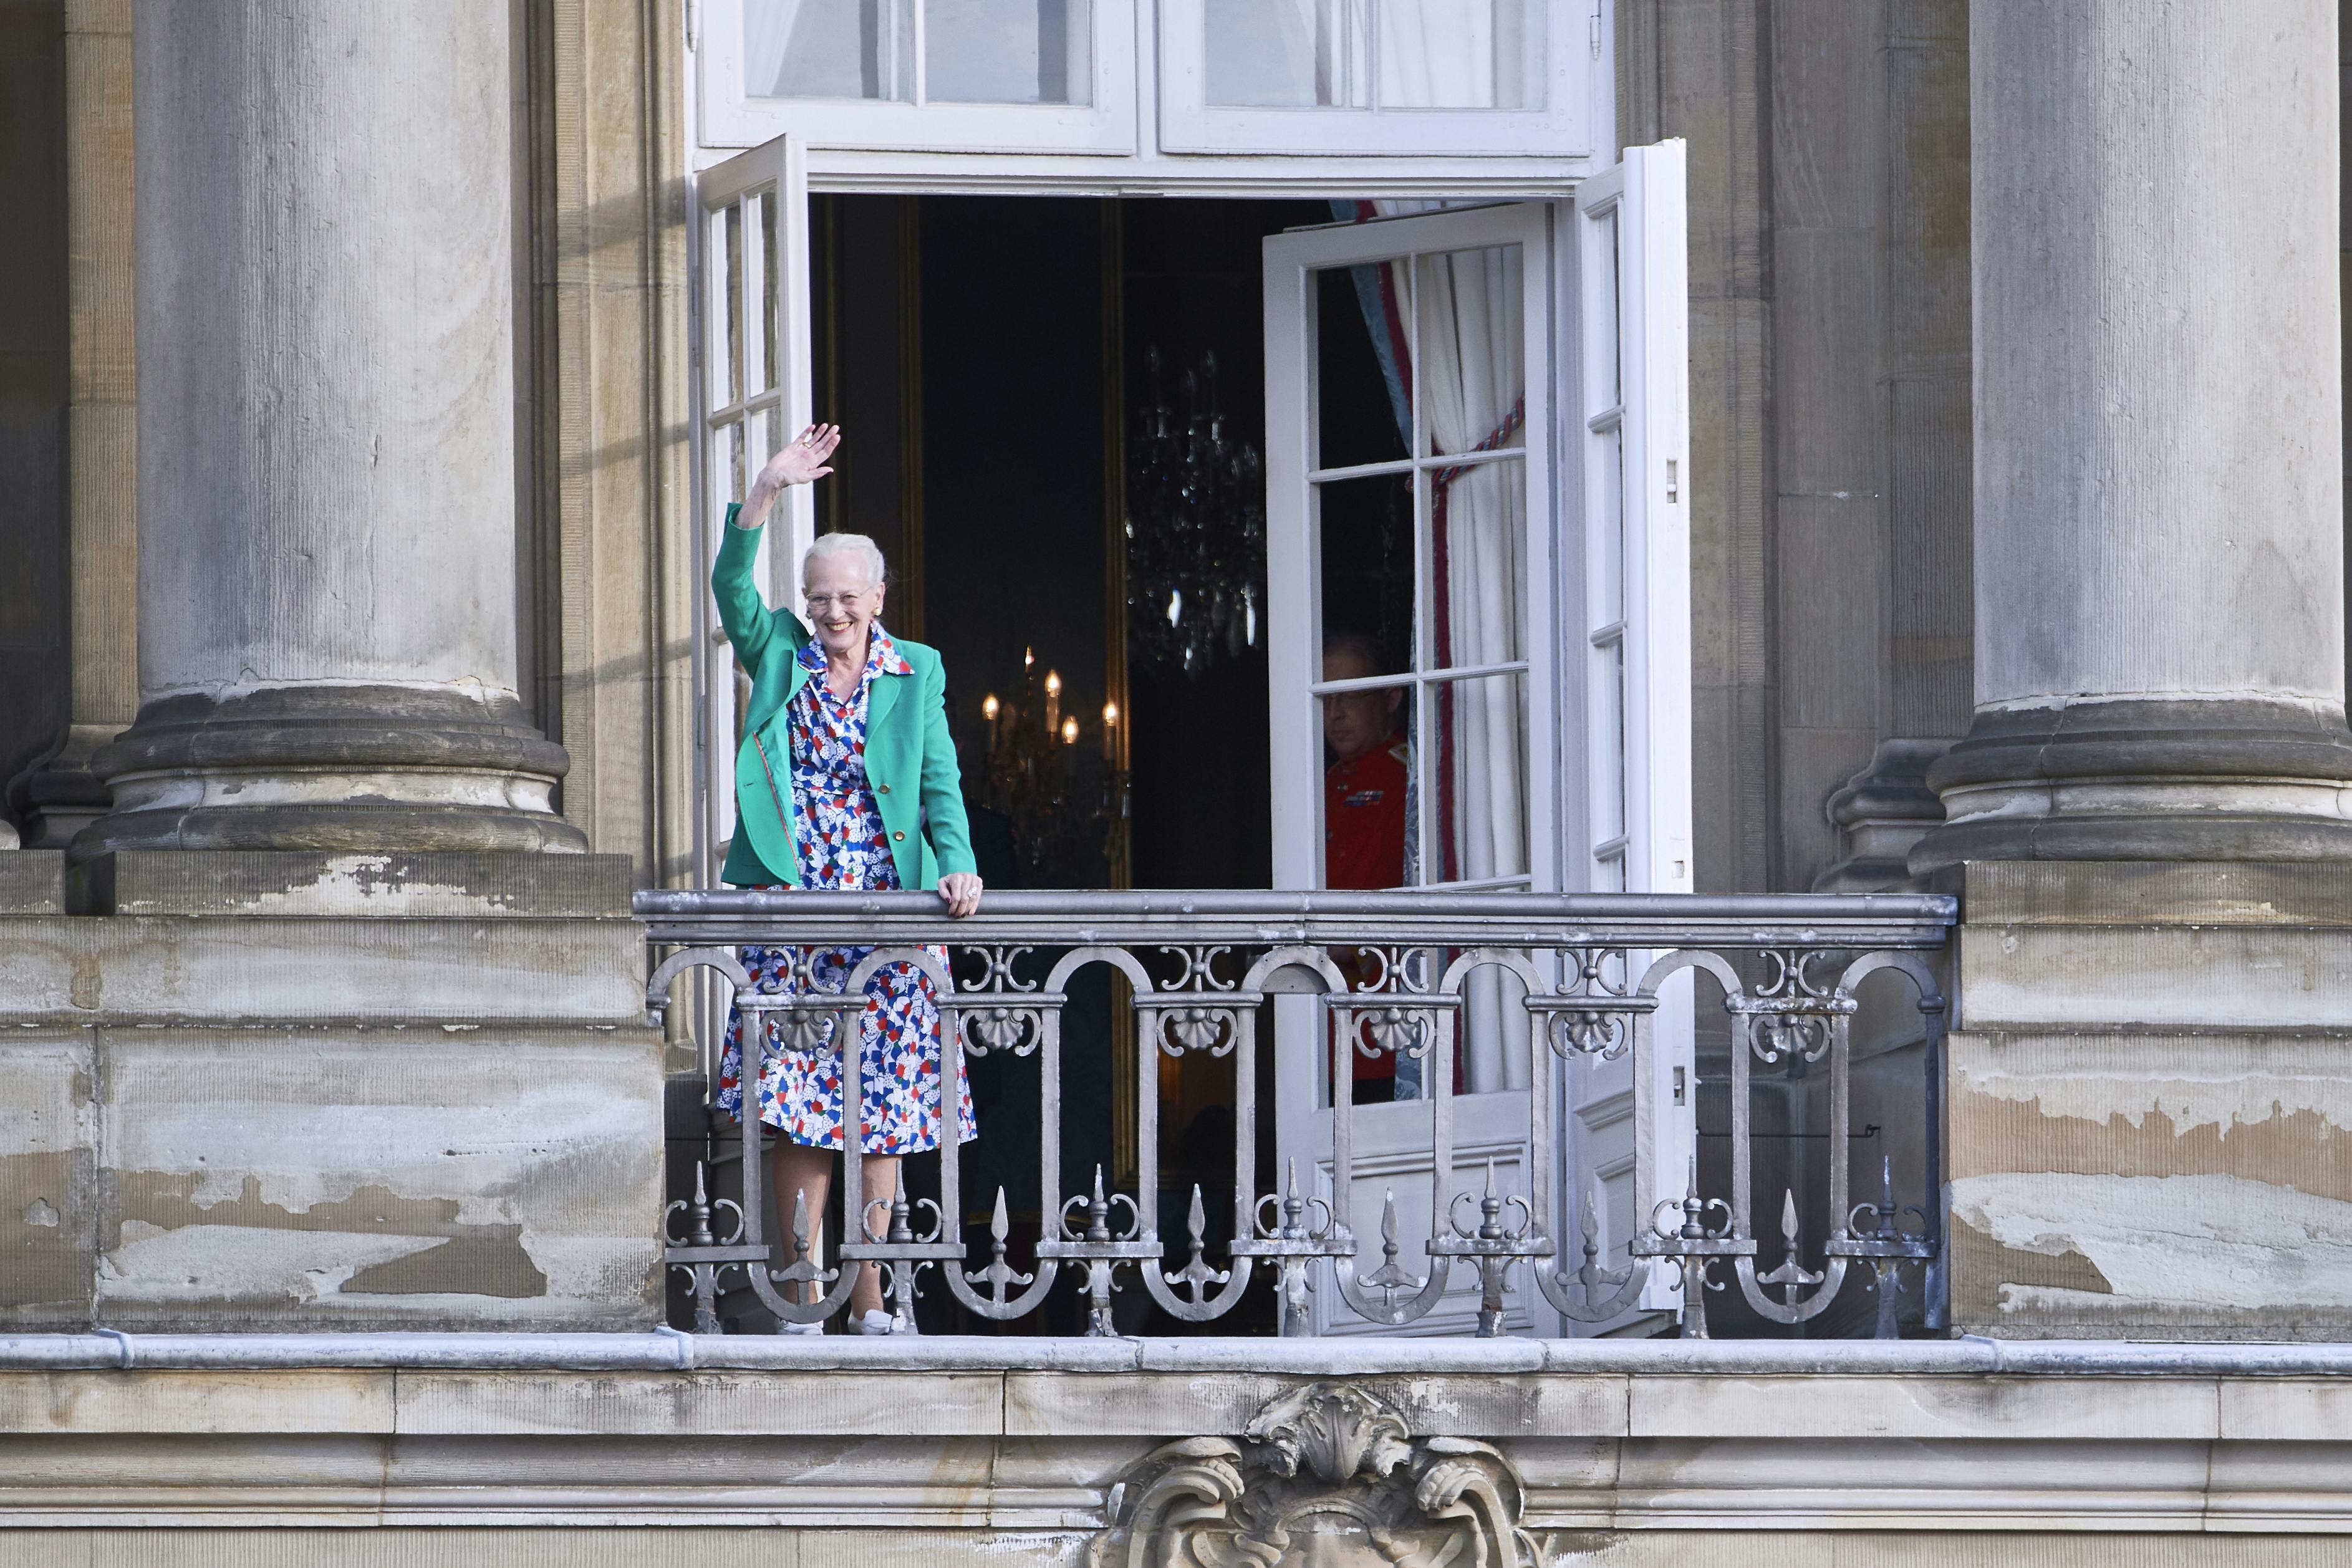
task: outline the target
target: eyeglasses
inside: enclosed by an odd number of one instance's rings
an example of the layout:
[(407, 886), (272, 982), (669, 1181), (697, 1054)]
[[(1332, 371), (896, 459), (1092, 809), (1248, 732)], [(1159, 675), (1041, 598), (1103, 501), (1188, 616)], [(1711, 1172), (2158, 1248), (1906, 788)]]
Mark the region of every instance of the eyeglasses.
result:
[(854, 613), (870, 596), (864, 592), (848, 592), (836, 595), (812, 595), (804, 597), (804, 606), (812, 614), (824, 615), (837, 602), (845, 612)]

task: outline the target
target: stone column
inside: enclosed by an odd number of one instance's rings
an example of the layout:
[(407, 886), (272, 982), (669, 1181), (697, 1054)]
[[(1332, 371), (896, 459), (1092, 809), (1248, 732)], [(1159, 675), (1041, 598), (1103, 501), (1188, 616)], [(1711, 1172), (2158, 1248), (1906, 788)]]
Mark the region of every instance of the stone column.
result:
[(1975, 390), (1976, 716), (1969, 735), (1929, 773), (1950, 814), (1909, 859), (1961, 894), (1945, 1077), (1951, 1326), (1983, 1334), (2155, 1339), (2341, 1339), (2352, 1309), (2352, 1113), (2343, 996), (2352, 993), (2352, 742), (2345, 723), (2336, 5), (2296, 0), (2156, 5), (2145, 0), (2044, 0), (1971, 8)]
[(2139, 0), (2054, 0), (1974, 7), (1971, 34), (1974, 247), (1976, 716), (1969, 734), (1931, 773), (1949, 819), (1914, 850), (1914, 871), (1986, 859), (2235, 861), (2352, 858), (2352, 738), (2346, 727), (2336, 6), (2302, 0), (2160, 5)]
[(509, 7), (470, 0), (356, 0), (290, 7), (253, 0), (153, 0), (136, 12), (141, 710), (133, 727), (93, 763), (113, 789), (113, 810), (76, 841), (85, 849), (498, 850), (579, 849), (584, 841), (550, 806), (565, 756), (527, 723), (517, 693)]

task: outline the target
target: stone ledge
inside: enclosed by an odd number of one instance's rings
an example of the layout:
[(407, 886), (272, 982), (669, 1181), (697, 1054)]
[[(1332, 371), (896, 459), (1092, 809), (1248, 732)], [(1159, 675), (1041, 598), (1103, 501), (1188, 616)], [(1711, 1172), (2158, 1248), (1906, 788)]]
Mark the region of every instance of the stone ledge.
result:
[(63, 850), (0, 850), (0, 914), (35, 915), (62, 915), (67, 907), (67, 877)]
[(186, 1023), (258, 1028), (285, 1023), (344, 1022), (381, 1026), (424, 1022), (460, 1029), (507, 1020), (638, 1029), (645, 1026), (645, 946), (631, 921), (525, 916), (359, 919), (250, 915), (213, 920), (169, 916), (0, 916), (0, 1018), (13, 1024)]
[[(2020, 1346), (1984, 1341), (1878, 1346), (1539, 1343), (1328, 1345), (1317, 1342), (772, 1342), (740, 1347), (761, 1367), (677, 1368), (663, 1358), (730, 1355), (728, 1345), (669, 1335), (512, 1336), (507, 1358), (569, 1359), (574, 1365), (464, 1369), (420, 1363), (499, 1357), (498, 1336), (353, 1335), (341, 1354), (395, 1365), (154, 1367), (140, 1357), (315, 1361), (335, 1354), (331, 1337), (0, 1339), (0, 1529), (297, 1525), (750, 1524), (901, 1531), (956, 1560), (1083, 1562), (1083, 1546), (1117, 1509), (1112, 1489), (1163, 1441), (1241, 1436), (1241, 1422), (1269, 1396), (1339, 1381), (1398, 1412), (1412, 1439), (1470, 1437), (1496, 1445), (1524, 1479), (1532, 1531), (2123, 1530), (2352, 1533), (2352, 1347)], [(1261, 1368), (1146, 1377), (1104, 1422), (1102, 1375), (1118, 1364), (1240, 1359), (1255, 1348)], [(1308, 1364), (1341, 1348), (1391, 1369), (1370, 1376)], [(100, 1355), (132, 1366), (27, 1364)], [(1028, 1558), (1041, 1531), (1072, 1549)], [(1858, 1364), (1829, 1376), (1799, 1369), (1844, 1359)], [(1418, 1359), (1484, 1370), (1407, 1370)], [(2009, 1358), (2051, 1370), (1993, 1370)]]
[(1970, 922), (1956, 932), (1955, 1029), (2008, 1031), (2112, 1029), (2158, 1031), (2301, 1030), (2347, 1031), (2347, 998), (2352, 998), (2352, 928), (2305, 925), (2020, 925), (1990, 927)]
[(73, 908), (77, 914), (133, 915), (281, 915), (320, 917), (480, 918), (511, 916), (629, 919), (634, 880), (633, 861), (626, 855), (464, 852), (345, 853), (322, 851), (121, 851), (95, 856), (76, 867)]
[(163, 1370), (249, 1373), (291, 1369), (438, 1370), (585, 1374), (635, 1370), (1109, 1372), (1250, 1373), (1297, 1377), (1549, 1372), (1663, 1376), (2030, 1376), (2338, 1380), (2352, 1389), (2352, 1342), (2228, 1343), (2114, 1340), (2054, 1343), (1967, 1335), (1947, 1340), (1874, 1341), (1364, 1338), (938, 1336), (874, 1339), (853, 1336), (691, 1335), (666, 1329), (651, 1333), (121, 1333), (109, 1329), (88, 1333), (0, 1334), (0, 1372)]
[(1930, 880), (1934, 891), (1959, 896), (1968, 925), (2163, 926), (2168, 925), (2352, 926), (2352, 862), (2153, 862), (1974, 861), (1939, 872)]

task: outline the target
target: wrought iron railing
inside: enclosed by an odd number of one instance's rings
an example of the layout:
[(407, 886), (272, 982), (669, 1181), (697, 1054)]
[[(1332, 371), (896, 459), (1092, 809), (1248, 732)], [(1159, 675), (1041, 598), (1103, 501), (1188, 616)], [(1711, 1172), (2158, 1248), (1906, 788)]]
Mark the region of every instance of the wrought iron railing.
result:
[[(673, 1205), (666, 1260), (689, 1281), (698, 1332), (719, 1332), (722, 1291), (746, 1289), (780, 1328), (843, 1312), (858, 1269), (880, 1264), (894, 1314), (908, 1322), (925, 1271), (942, 1281), (971, 1322), (1034, 1321), (1057, 1282), (1071, 1275), (1083, 1299), (1087, 1333), (1114, 1333), (1113, 1291), (1138, 1281), (1165, 1323), (1231, 1325), (1258, 1281), (1258, 1313), (1286, 1335), (1326, 1326), (1422, 1333), (1451, 1281), (1475, 1281), (1475, 1333), (1507, 1333), (1505, 1299), (1514, 1270), (1564, 1322), (1633, 1326), (1673, 1317), (1685, 1337), (1708, 1334), (1707, 1298), (1734, 1283), (1754, 1332), (1824, 1319), (1851, 1272), (1877, 1300), (1855, 1312), (1850, 1292), (1843, 1330), (1893, 1337), (1898, 1293), (1938, 1324), (1944, 1228), (1938, 1104), (1945, 1001), (1936, 976), (1954, 901), (1934, 895), (1567, 896), (1493, 894), (992, 893), (977, 916), (947, 919), (929, 894), (640, 893), (635, 907), (657, 961), (647, 1003), (656, 1019), (703, 979), (705, 1043), (730, 1001), (748, 1019), (773, 1019), (785, 1050), (835, 1039), (862, 1056), (854, 1019), (866, 982), (884, 964), (916, 965), (931, 977), (947, 1051), (1037, 1061), (1035, 1238), (1015, 1247), (1005, 1185), (967, 1214), (961, 1158), (938, 1161), (938, 1197), (863, 1192), (858, 1161), (838, 1176), (850, 1238), (828, 1250), (803, 1204), (779, 1227), (762, 1174), (762, 1142), (713, 1117), (713, 1151), (740, 1149), (740, 1197), (715, 1199), (701, 1161)], [(1064, 1183), (1066, 1032), (1075, 981), (1103, 966), (1121, 981), (1116, 1004), (1131, 1020), (1088, 1049), (1129, 1053), (1132, 1181)], [(1359, 1261), (1357, 1064), (1382, 1058), (1426, 1102), (1427, 1233), (1419, 1270), (1406, 1268), (1392, 1186), (1379, 1221), (1380, 1266)], [(1192, 1186), (1172, 1251), (1162, 1231), (1160, 1062), (1205, 1056), (1231, 1064), (1229, 1178)], [(1591, 1186), (1568, 1176), (1562, 1137), (1564, 1075), (1579, 1061), (1630, 1080), (1632, 1214), (1641, 1218), (1606, 1244)], [(1525, 1102), (1526, 1166), (1514, 1190), (1461, 1170), (1454, 1144), (1461, 1040), (1482, 1008)], [(1318, 1113), (1328, 1119), (1306, 1176), (1293, 1156), (1262, 1186), (1259, 1052), (1269, 1044), (1318, 1061)], [(1858, 1013), (1903, 1047), (1897, 1089), (1874, 1082), (1875, 1102), (1908, 1120), (1901, 1205), (1879, 1126), (1852, 1127)], [(740, 946), (871, 949), (839, 993), (763, 994), (751, 986)], [(1727, 1154), (1662, 1176), (1660, 1152), (1690, 1134), (1698, 1079), (1658, 1069), (1696, 1049), (1728, 1092)], [(1312, 1011), (1311, 1038), (1264, 1039), (1274, 998)], [(1759, 1122), (1768, 1080), (1820, 1129)], [(768, 1028), (742, 1029), (744, 1083), (756, 1082), (768, 1052)], [(862, 1145), (861, 1094), (842, 1094), (845, 1142)]]

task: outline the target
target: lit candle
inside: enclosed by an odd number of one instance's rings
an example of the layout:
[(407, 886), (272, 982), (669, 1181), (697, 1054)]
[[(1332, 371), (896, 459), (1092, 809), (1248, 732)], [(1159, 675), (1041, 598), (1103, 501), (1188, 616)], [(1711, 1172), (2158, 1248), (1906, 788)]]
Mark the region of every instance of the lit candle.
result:
[(1116, 702), (1106, 702), (1102, 713), (1103, 727), (1101, 747), (1103, 758), (1107, 764), (1116, 764), (1117, 744), (1116, 727), (1119, 717)]
[(992, 692), (984, 696), (982, 710), (988, 727), (988, 738), (989, 749), (992, 756), (998, 740), (998, 723), (1001, 711), (1000, 701)]
[(1060, 695), (1062, 691), (1062, 683), (1056, 672), (1049, 670), (1045, 682), (1045, 727), (1049, 733), (1060, 727)]
[(1079, 727), (1078, 722), (1074, 716), (1063, 720), (1061, 727), (1061, 737), (1066, 746), (1074, 746), (1079, 737)]

